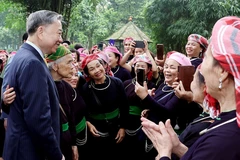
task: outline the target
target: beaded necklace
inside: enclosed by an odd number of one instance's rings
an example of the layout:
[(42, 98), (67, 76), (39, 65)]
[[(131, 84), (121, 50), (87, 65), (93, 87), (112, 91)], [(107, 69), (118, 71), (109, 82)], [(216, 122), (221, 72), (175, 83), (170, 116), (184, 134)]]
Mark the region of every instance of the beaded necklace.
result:
[(102, 88), (96, 88), (94, 83), (93, 82), (92, 80), (91, 82), (91, 86), (96, 90), (103, 90), (107, 89), (110, 85), (111, 84), (111, 80), (109, 76), (105, 76), (108, 78), (108, 83), (106, 87)]
[(166, 87), (170, 87), (166, 85), (162, 88), (163, 93), (164, 92), (172, 92), (174, 90), (172, 89), (165, 90)]

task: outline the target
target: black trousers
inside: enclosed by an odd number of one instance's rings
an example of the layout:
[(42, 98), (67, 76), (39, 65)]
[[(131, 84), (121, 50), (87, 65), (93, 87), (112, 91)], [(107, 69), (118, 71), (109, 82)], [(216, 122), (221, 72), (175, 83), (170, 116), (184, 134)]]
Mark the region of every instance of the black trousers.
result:
[(5, 136), (5, 135), (4, 120), (2, 119), (0, 119), (0, 157), (2, 157), (4, 144)]

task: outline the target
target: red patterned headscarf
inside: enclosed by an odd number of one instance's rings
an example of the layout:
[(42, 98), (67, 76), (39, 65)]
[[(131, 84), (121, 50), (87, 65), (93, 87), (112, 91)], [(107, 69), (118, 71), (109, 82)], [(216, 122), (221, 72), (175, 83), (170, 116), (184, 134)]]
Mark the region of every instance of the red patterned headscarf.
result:
[(208, 46), (208, 42), (206, 38), (198, 34), (191, 34), (190, 36), (189, 34), (188, 40), (189, 42), (189, 40), (194, 41), (200, 44), (200, 45), (203, 49), (202, 53), (204, 53), (206, 50)]
[(100, 59), (98, 58), (100, 57), (96, 54), (91, 54), (89, 55), (88, 55), (84, 58), (82, 62), (81, 67), (83, 70), (87, 65), (88, 63), (94, 60)]
[(236, 109), (237, 121), (239, 128), (240, 126), (240, 72), (240, 23), (240, 19), (239, 17), (231, 16), (227, 16), (217, 21), (213, 28), (211, 40), (210, 44), (212, 48), (212, 52), (213, 56), (220, 64), (224, 69), (234, 76), (235, 85), (236, 105)]
[[(94, 60), (96, 60), (100, 59), (98, 55), (96, 54), (90, 54), (86, 56), (83, 60), (81, 66), (82, 69), (84, 70), (88, 63)], [(85, 73), (84, 72), (84, 76), (87, 82), (92, 79)]]
[(124, 45), (126, 41), (133, 41), (135, 40), (131, 37), (128, 37), (124, 39), (123, 43)]
[(204, 93), (206, 94), (204, 98), (203, 105), (208, 111), (209, 115), (213, 118), (215, 118), (219, 115), (220, 111), (220, 106), (218, 101), (209, 94), (208, 93)]

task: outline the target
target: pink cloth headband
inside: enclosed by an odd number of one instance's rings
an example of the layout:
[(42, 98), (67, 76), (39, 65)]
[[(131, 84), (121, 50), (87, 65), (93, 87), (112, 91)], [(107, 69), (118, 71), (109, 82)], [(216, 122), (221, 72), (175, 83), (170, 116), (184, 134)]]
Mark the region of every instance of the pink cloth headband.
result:
[(105, 53), (110, 52), (115, 53), (121, 56), (119, 57), (122, 58), (122, 53), (120, 53), (118, 49), (116, 47), (112, 46), (109, 46), (105, 48), (104, 51)]
[(108, 64), (109, 62), (109, 57), (107, 53), (106, 55), (106, 53), (101, 51), (101, 53), (100, 51), (97, 55), (104, 61)]
[(176, 61), (183, 66), (185, 66), (192, 65), (190, 59), (183, 54), (178, 52), (175, 52), (171, 54), (170, 55), (168, 58), (168, 59), (172, 59)]
[(152, 65), (151, 60), (149, 59), (150, 58), (144, 55), (138, 55), (136, 56), (135, 56), (133, 60), (133, 64), (136, 64), (138, 62), (144, 62), (148, 64)]

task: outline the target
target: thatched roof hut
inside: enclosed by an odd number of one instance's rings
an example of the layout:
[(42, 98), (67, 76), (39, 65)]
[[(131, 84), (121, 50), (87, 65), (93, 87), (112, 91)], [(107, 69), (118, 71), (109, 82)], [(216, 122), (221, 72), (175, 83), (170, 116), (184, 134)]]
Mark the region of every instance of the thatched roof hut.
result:
[(123, 49), (123, 45), (122, 43), (124, 39), (128, 37), (132, 37), (134, 40), (138, 41), (147, 40), (148, 42), (152, 42), (149, 37), (136, 26), (132, 20), (132, 17), (130, 17), (129, 20), (129, 22), (117, 31), (107, 38), (104, 40), (109, 41), (111, 39), (115, 40), (116, 45), (120, 48), (121, 52)]

